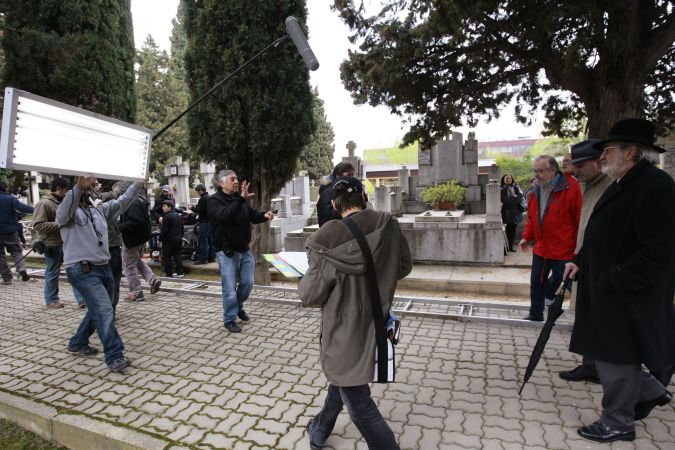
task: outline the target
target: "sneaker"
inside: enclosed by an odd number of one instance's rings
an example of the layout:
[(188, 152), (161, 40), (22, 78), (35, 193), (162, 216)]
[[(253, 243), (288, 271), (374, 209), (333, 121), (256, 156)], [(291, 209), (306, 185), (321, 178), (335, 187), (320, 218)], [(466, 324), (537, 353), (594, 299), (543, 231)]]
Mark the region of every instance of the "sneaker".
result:
[(108, 365), (108, 367), (112, 372), (117, 373), (122, 373), (124, 369), (125, 369), (131, 366), (131, 360), (127, 358), (123, 357), (121, 357), (113, 362), (112, 364)]
[(150, 294), (154, 294), (158, 292), (160, 289), (161, 284), (161, 280), (159, 279), (155, 279), (151, 286)]
[(184, 278), (185, 275), (183, 274), (176, 274), (175, 277), (178, 278)]
[(225, 325), (223, 326), (229, 331), (232, 333), (239, 333), (243, 330), (233, 321), (223, 324)]
[(47, 309), (60, 309), (64, 307), (64, 304), (60, 302), (56, 301), (58, 302), (47, 304), (45, 305)]
[(246, 322), (250, 321), (250, 317), (248, 315), (244, 310), (240, 310), (237, 315), (239, 319), (240, 319), (245, 322)]
[(19, 271), (19, 275), (20, 275), (22, 281), (25, 282), (29, 281), (30, 279), (30, 277), (25, 270), (21, 270), (23, 271)]
[(140, 301), (144, 301), (144, 295), (142, 291), (135, 295), (135, 301), (140, 302)]
[(97, 348), (92, 347), (87, 344), (83, 346), (78, 348), (75, 348), (67, 347), (66, 351), (69, 353), (73, 354), (77, 354), (84, 357), (90, 357), (95, 356), (99, 352)]

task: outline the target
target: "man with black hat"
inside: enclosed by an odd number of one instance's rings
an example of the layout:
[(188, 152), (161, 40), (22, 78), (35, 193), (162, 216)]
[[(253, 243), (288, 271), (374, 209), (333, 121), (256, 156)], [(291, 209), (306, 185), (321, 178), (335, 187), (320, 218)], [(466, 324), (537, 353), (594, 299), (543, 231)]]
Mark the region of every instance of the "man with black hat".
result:
[[(602, 171), (602, 162), (600, 158), (602, 150), (594, 149), (593, 145), (601, 141), (596, 139), (590, 139), (574, 145), (571, 150), (571, 160), (569, 165), (573, 167), (575, 176), (579, 180), (582, 193), (582, 205), (575, 254), (579, 252), (583, 245), (584, 233), (593, 208), (604, 191), (611, 184), (612, 179)], [(592, 360), (584, 356), (581, 365), (571, 370), (559, 372), (561, 378), (568, 381), (588, 381), (600, 383)], [(576, 283), (572, 288), (571, 302), (571, 310), (575, 303), (577, 288)]]
[(163, 207), (164, 201), (169, 200), (173, 201), (174, 199), (169, 185), (163, 185), (160, 196), (156, 199), (151, 211), (151, 215), (157, 224), (161, 224), (161, 219), (164, 214)]
[(654, 127), (644, 119), (624, 119), (614, 125), (606, 139), (593, 145), (602, 151), (601, 159), (608, 174), (616, 180), (605, 191), (596, 204), (587, 225), (582, 249), (565, 268), (565, 275), (578, 276), (578, 292), (575, 322), (570, 343), (571, 351), (593, 359), (603, 388), (602, 415), (595, 423), (579, 428), (578, 434), (593, 441), (608, 442), (619, 440), (631, 441), (635, 439), (635, 421), (646, 418), (653, 408), (669, 403), (673, 396), (655, 377), (641, 369), (642, 363), (650, 370), (669, 370), (675, 362), (675, 313), (673, 302), (675, 289), (675, 183), (669, 175), (655, 167), (654, 163), (662, 149), (654, 145)]
[(375, 374), (375, 354), (376, 336), (371, 305), (366, 294), (369, 290), (366, 272), (366, 260), (353, 234), (344, 221), (350, 218), (362, 232), (371, 251), (380, 295), (381, 313), (386, 317), (389, 312), (398, 280), (406, 276), (413, 269), (409, 247), (396, 219), (388, 213), (366, 208), (363, 186), (357, 178), (346, 176), (337, 181), (332, 188), (332, 204), (343, 220), (330, 220), (307, 240), (309, 267), (299, 286), (299, 296), (304, 306), (321, 307), (321, 329), (320, 348), (322, 369), (330, 384), (323, 409), (307, 424), (311, 449), (319, 449), (324, 446), (344, 405), (370, 449), (399, 449), (394, 435), (372, 399), (368, 384)]

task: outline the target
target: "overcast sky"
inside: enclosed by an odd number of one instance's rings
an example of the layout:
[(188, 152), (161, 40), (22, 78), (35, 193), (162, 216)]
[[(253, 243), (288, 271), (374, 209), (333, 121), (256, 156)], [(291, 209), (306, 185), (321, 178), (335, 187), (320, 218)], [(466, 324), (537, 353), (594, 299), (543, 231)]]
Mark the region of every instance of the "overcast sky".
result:
[[(343, 87), (339, 77), (339, 65), (346, 57), (350, 44), (348, 40), (348, 28), (341, 22), (336, 13), (330, 10), (331, 1), (314, 0), (307, 1), (308, 13), (309, 42), (320, 63), (319, 69), (311, 74), (311, 85), (318, 87), (319, 94), (325, 103), (326, 114), (335, 132), (335, 146), (336, 150), (334, 160), (339, 161), (347, 152), (345, 145), (350, 139), (357, 143), (357, 155), (361, 155), (363, 149), (390, 147), (398, 143), (405, 132), (401, 125), (401, 119), (389, 113), (386, 107), (357, 106), (353, 104), (349, 93)], [(171, 20), (175, 17), (178, 0), (132, 0), (131, 4), (136, 48), (140, 48), (147, 35), (151, 34), (160, 47), (169, 50), (170, 44)], [(476, 127), (477, 140), (484, 141), (539, 136), (540, 127), (526, 128), (514, 122), (512, 112), (504, 111), (500, 119), (487, 124), (481, 123)], [(469, 128), (454, 131), (463, 132), (466, 139)], [(302, 65), (302, 60), (298, 56), (298, 62)]]

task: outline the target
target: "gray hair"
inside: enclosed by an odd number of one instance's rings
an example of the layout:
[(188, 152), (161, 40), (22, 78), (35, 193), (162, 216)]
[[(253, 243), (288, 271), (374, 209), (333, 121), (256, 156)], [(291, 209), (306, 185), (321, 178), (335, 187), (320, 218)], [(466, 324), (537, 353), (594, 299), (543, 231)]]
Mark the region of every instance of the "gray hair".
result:
[(658, 151), (650, 147), (642, 145), (636, 145), (637, 151), (634, 160), (636, 163), (642, 160), (644, 160), (653, 165), (658, 164), (660, 160), (660, 156)]
[(557, 160), (553, 157), (549, 155), (540, 155), (535, 158), (535, 161), (543, 160), (547, 161), (548, 165), (549, 168), (553, 168), (555, 173), (560, 171), (560, 169)]
[(230, 175), (237, 172), (233, 171), (235, 170), (228, 169), (224, 169), (226, 170), (221, 170), (218, 174), (217, 181), (219, 186), (222, 181), (223, 181)]

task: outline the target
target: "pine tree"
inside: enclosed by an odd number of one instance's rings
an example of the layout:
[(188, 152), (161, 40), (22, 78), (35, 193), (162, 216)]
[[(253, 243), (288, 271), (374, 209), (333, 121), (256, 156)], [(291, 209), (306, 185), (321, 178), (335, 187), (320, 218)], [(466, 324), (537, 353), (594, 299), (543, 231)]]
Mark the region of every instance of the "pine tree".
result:
[(310, 179), (317, 180), (323, 176), (330, 173), (333, 167), (332, 160), (335, 149), (334, 142), (334, 133), (332, 125), (327, 119), (324, 107), (324, 102), (319, 97), (318, 90), (314, 89), (312, 93), (313, 97), (313, 114), (316, 125), (316, 129), (311, 138), (310, 142), (303, 148), (298, 161), (297, 172), (302, 170), (307, 171)]
[[(248, 66), (244, 72), (234, 77), (192, 111), (189, 117), (190, 144), (206, 161), (214, 160), (220, 168), (227, 166), (237, 171), (240, 178), (250, 180), (257, 193), (257, 210), (270, 209), (271, 199), (292, 176), (302, 148), (307, 144), (314, 129), (312, 113), (312, 98), (307, 69), (292, 43), (284, 42), (266, 53)], [(182, 0), (186, 16), (185, 24), (187, 36), (186, 63), (187, 82), (193, 99), (202, 94), (247, 60), (285, 33), (284, 19), (292, 14), (303, 24), (306, 14), (305, 0), (202, 0)], [(258, 249), (267, 249), (268, 225), (256, 227)], [(270, 279), (263, 264), (257, 264), (256, 281), (263, 283)]]
[(136, 103), (133, 66), (135, 53), (129, 0), (84, 1), (76, 0), (45, 1), (40, 0), (4, 0), (1, 6), (7, 28), (2, 39), (5, 61), (2, 84), (24, 90), (75, 106), (128, 122), (136, 122)]
[[(186, 108), (188, 95), (184, 83), (177, 78), (170, 58), (166, 51), (160, 51), (152, 36), (148, 36), (145, 41), (141, 50), (137, 52), (136, 89), (138, 100), (138, 123), (157, 132)], [(166, 161), (171, 157), (177, 155), (187, 158), (191, 157), (187, 141), (187, 125), (183, 119), (168, 129), (164, 134), (153, 141), (150, 162), (151, 167), (154, 177), (160, 180), (163, 178), (163, 171)]]

